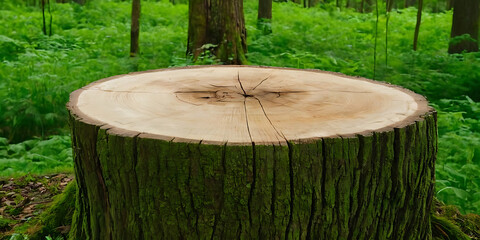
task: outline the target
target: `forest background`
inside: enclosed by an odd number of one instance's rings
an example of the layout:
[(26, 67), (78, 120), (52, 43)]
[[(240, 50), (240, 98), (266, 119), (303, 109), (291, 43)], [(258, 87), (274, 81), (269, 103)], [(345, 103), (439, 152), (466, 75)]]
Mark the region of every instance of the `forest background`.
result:
[[(425, 96), (438, 111), (439, 145), (436, 167), (436, 197), (448, 204), (457, 205), (463, 213), (480, 213), (480, 104), (480, 52), (448, 54), (447, 50), (450, 43), (470, 36), (464, 36), (451, 39), (452, 13), (445, 0), (425, 0), (417, 50), (413, 51), (413, 39), (417, 16), (417, 9), (414, 2), (400, 1), (387, 13), (385, 3), (379, 1), (377, 7), (370, 1), (359, 11), (359, 3), (341, 1), (321, 2), (307, 9), (302, 3), (276, 1), (273, 5), (273, 21), (257, 25), (258, 1), (244, 0), (248, 51), (246, 55), (249, 64), (299, 68), (312, 68), (364, 77), (401, 85)], [(0, 178), (18, 177), (29, 174), (73, 173), (72, 153), (65, 105), (70, 92), (98, 79), (129, 72), (196, 64), (221, 64), (220, 60), (207, 52), (194, 63), (186, 56), (188, 25), (188, 4), (180, 1), (143, 1), (140, 25), (140, 53), (135, 57), (129, 57), (131, 3), (105, 0), (88, 1), (84, 4), (37, 1), (1, 0), (0, 8)], [(265, 24), (271, 31), (265, 31)]]

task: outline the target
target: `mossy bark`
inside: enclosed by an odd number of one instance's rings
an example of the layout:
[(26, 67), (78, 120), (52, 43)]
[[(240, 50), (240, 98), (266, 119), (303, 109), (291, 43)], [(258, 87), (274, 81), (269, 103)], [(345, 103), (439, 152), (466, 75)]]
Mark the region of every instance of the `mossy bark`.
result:
[(237, 65), (247, 64), (247, 62), (245, 54), (247, 50), (246, 39), (246, 32), (243, 8), (243, 1), (239, 0), (232, 0), (228, 1), (218, 0), (189, 0), (189, 20), (188, 35), (187, 54), (192, 56), (195, 62), (202, 54), (208, 51), (224, 64), (239, 64)]
[(213, 145), (196, 142), (178, 142), (174, 139), (162, 140), (144, 134), (126, 135), (86, 122), (72, 115), (71, 123), (78, 194), (70, 238), (77, 239), (309, 239), (431, 239), (430, 209), (434, 192), (434, 169), (437, 147), (436, 114), (430, 111), (424, 118), (405, 127), (346, 138), (327, 138), (302, 142), (290, 142), (286, 145)]

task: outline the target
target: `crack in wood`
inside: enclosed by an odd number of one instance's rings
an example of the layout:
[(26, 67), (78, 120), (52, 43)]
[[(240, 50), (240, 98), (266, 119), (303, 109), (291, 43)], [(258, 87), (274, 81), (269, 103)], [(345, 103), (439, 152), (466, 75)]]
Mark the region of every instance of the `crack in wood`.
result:
[(264, 82), (269, 79), (271, 75), (268, 76), (259, 83), (254, 87), (251, 89), (253, 91), (254, 90)]

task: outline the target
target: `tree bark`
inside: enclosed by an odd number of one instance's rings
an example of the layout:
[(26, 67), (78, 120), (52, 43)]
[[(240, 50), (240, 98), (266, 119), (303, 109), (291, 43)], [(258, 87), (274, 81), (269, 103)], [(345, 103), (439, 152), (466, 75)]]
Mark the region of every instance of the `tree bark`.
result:
[(41, 0), (42, 16), (42, 31), (44, 35), (47, 35), (46, 25), (45, 10), (45, 0)]
[(247, 62), (245, 54), (247, 50), (246, 39), (246, 31), (243, 10), (243, 0), (237, 0), (228, 1), (218, 0), (190, 0), (189, 7), (188, 49), (187, 54), (192, 56), (195, 62), (203, 54), (208, 51), (224, 64), (246, 64)]
[[(455, 53), (460, 53), (464, 51), (469, 52), (478, 52), (478, 38), (479, 22), (480, 2), (476, 0), (455, 0), (454, 5), (451, 35), (452, 40), (451, 40), (448, 51), (450, 54)], [(468, 34), (466, 38), (459, 39), (457, 37)]]
[(258, 19), (272, 19), (272, 0), (259, 0), (258, 15)]
[(420, 28), (422, 15), (423, 5), (423, 0), (419, 0), (418, 3), (417, 17), (416, 21), (416, 25), (414, 33), (413, 50), (416, 51), (417, 49), (419, 32)]
[(447, 0), (446, 3), (446, 10), (451, 10), (453, 8), (453, 4), (454, 0)]
[(272, 32), (271, 26), (272, 16), (272, 0), (259, 0), (258, 16), (257, 23), (257, 27), (265, 33), (263, 34), (268, 34)]
[(391, 12), (394, 4), (394, 0), (386, 0), (386, 10), (387, 12)]
[(431, 239), (430, 208), (434, 191), (434, 169), (437, 147), (436, 115), (423, 97), (401, 88), (377, 82), (317, 71), (274, 68), (217, 66), (162, 70), (119, 76), (96, 82), (73, 93), (68, 106), (72, 131), (76, 179), (78, 188), (76, 207), (70, 238), (75, 239), (363, 239)]
[(130, 57), (135, 57), (139, 52), (139, 44), (140, 24), (141, 4), (141, 0), (132, 0), (132, 4), (131, 23), (131, 32), (130, 53)]

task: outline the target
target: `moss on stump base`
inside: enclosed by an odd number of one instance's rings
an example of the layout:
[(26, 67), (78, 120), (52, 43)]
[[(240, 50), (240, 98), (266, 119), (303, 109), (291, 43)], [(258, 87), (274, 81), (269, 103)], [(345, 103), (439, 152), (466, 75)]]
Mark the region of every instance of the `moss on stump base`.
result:
[(78, 191), (76, 209), (70, 235), (72, 239), (368, 239), (431, 239), (430, 211), (434, 192), (434, 169), (437, 147), (436, 114), (423, 97), (401, 88), (373, 81), (324, 72), (276, 68), (229, 66), (212, 66), (161, 70), (118, 76), (96, 82), (73, 93), (69, 104)]

